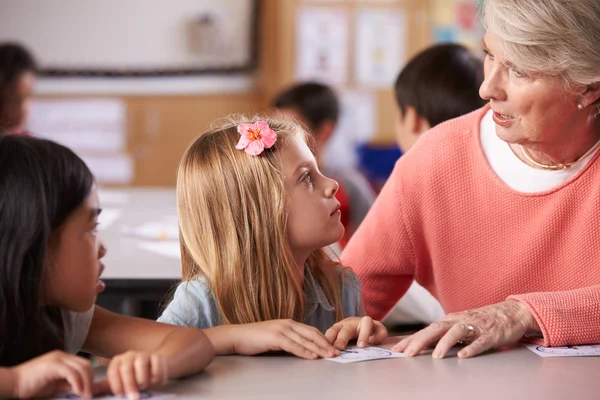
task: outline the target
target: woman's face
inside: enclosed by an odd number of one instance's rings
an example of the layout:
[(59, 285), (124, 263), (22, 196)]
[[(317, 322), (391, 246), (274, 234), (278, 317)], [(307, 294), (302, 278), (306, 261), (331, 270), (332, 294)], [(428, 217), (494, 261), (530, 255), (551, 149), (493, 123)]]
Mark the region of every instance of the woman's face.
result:
[(493, 113), (493, 118), (496, 124), (496, 132), (499, 138), (508, 143), (526, 145), (533, 149), (539, 146), (560, 146), (568, 135), (581, 124), (583, 112), (577, 108), (580, 95), (566, 91), (560, 78), (539, 75), (535, 76), (528, 75), (519, 70), (518, 66), (511, 65), (504, 59), (499, 47), (500, 39), (491, 32), (487, 32), (484, 38), (484, 48), (486, 54), (484, 66), (485, 78), (480, 88), (480, 96), (484, 99), (489, 100)]

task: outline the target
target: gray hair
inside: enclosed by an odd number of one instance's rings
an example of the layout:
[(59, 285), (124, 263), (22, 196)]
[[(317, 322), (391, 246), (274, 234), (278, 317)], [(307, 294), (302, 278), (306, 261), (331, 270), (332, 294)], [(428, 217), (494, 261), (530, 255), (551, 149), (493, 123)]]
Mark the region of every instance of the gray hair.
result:
[(548, 75), (564, 79), (566, 89), (575, 90), (600, 82), (600, 0), (485, 0), (482, 10), (483, 22), (485, 28), (496, 35), (501, 39), (500, 49), (505, 59), (527, 73)]

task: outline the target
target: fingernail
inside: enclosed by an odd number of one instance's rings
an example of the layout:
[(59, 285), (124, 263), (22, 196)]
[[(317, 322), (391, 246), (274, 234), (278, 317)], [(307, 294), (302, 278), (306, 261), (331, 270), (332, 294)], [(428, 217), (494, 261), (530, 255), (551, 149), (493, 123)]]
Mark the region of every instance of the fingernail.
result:
[(432, 354), (433, 358), (440, 358), (441, 355), (439, 351), (438, 353), (437, 351)]
[(314, 353), (312, 353), (312, 355), (314, 358), (318, 358), (318, 354)]
[(358, 343), (358, 347), (365, 347), (366, 345), (365, 341), (359, 341)]
[(139, 393), (128, 393), (127, 396), (128, 399), (131, 400), (139, 400), (140, 398)]
[(467, 356), (467, 352), (465, 351), (460, 351), (458, 354), (459, 357), (465, 357)]

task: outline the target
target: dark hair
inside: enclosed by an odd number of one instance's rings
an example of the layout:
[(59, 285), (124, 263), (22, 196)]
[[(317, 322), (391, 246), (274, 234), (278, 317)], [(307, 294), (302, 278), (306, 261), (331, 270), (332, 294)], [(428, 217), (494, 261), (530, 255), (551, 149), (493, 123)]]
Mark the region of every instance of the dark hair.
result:
[(484, 77), (482, 60), (464, 46), (456, 44), (441, 44), (432, 46), (417, 55), (402, 69), (395, 83), (395, 95), (401, 111), (405, 113), (408, 105), (414, 107), (418, 115), (426, 119), (431, 127), (445, 121), (468, 113), (483, 106), (485, 102), (479, 95), (479, 88), (483, 81)]
[(325, 85), (318, 83), (308, 82), (295, 85), (280, 93), (273, 102), (273, 106), (279, 109), (286, 108), (291, 109), (297, 112), (304, 118), (311, 129), (316, 130), (323, 122), (331, 122), (336, 124), (339, 118), (340, 108), (338, 100), (332, 89)]
[(16, 89), (19, 80), (23, 73), (28, 72), (37, 73), (37, 65), (34, 58), (29, 51), (20, 45), (15, 43), (0, 43), (0, 129), (11, 128), (20, 103)]
[(94, 179), (86, 164), (69, 149), (54, 142), (20, 135), (0, 135), (0, 365), (6, 366), (15, 365), (55, 349), (64, 349), (64, 337), (61, 314), (59, 308), (42, 305), (48, 287), (46, 270), (47, 266), (46, 251), (51, 236), (84, 201), (91, 191)]

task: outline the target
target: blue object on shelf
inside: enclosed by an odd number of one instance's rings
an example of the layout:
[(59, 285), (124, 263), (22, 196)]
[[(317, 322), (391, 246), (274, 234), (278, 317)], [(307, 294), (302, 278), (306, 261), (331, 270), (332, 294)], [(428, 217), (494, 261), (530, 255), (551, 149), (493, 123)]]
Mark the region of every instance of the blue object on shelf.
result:
[(388, 178), (393, 170), (396, 162), (402, 154), (400, 150), (396, 145), (384, 146), (376, 146), (367, 144), (363, 144), (357, 148), (358, 161), (360, 169), (366, 174), (368, 178), (376, 187), (380, 187)]

